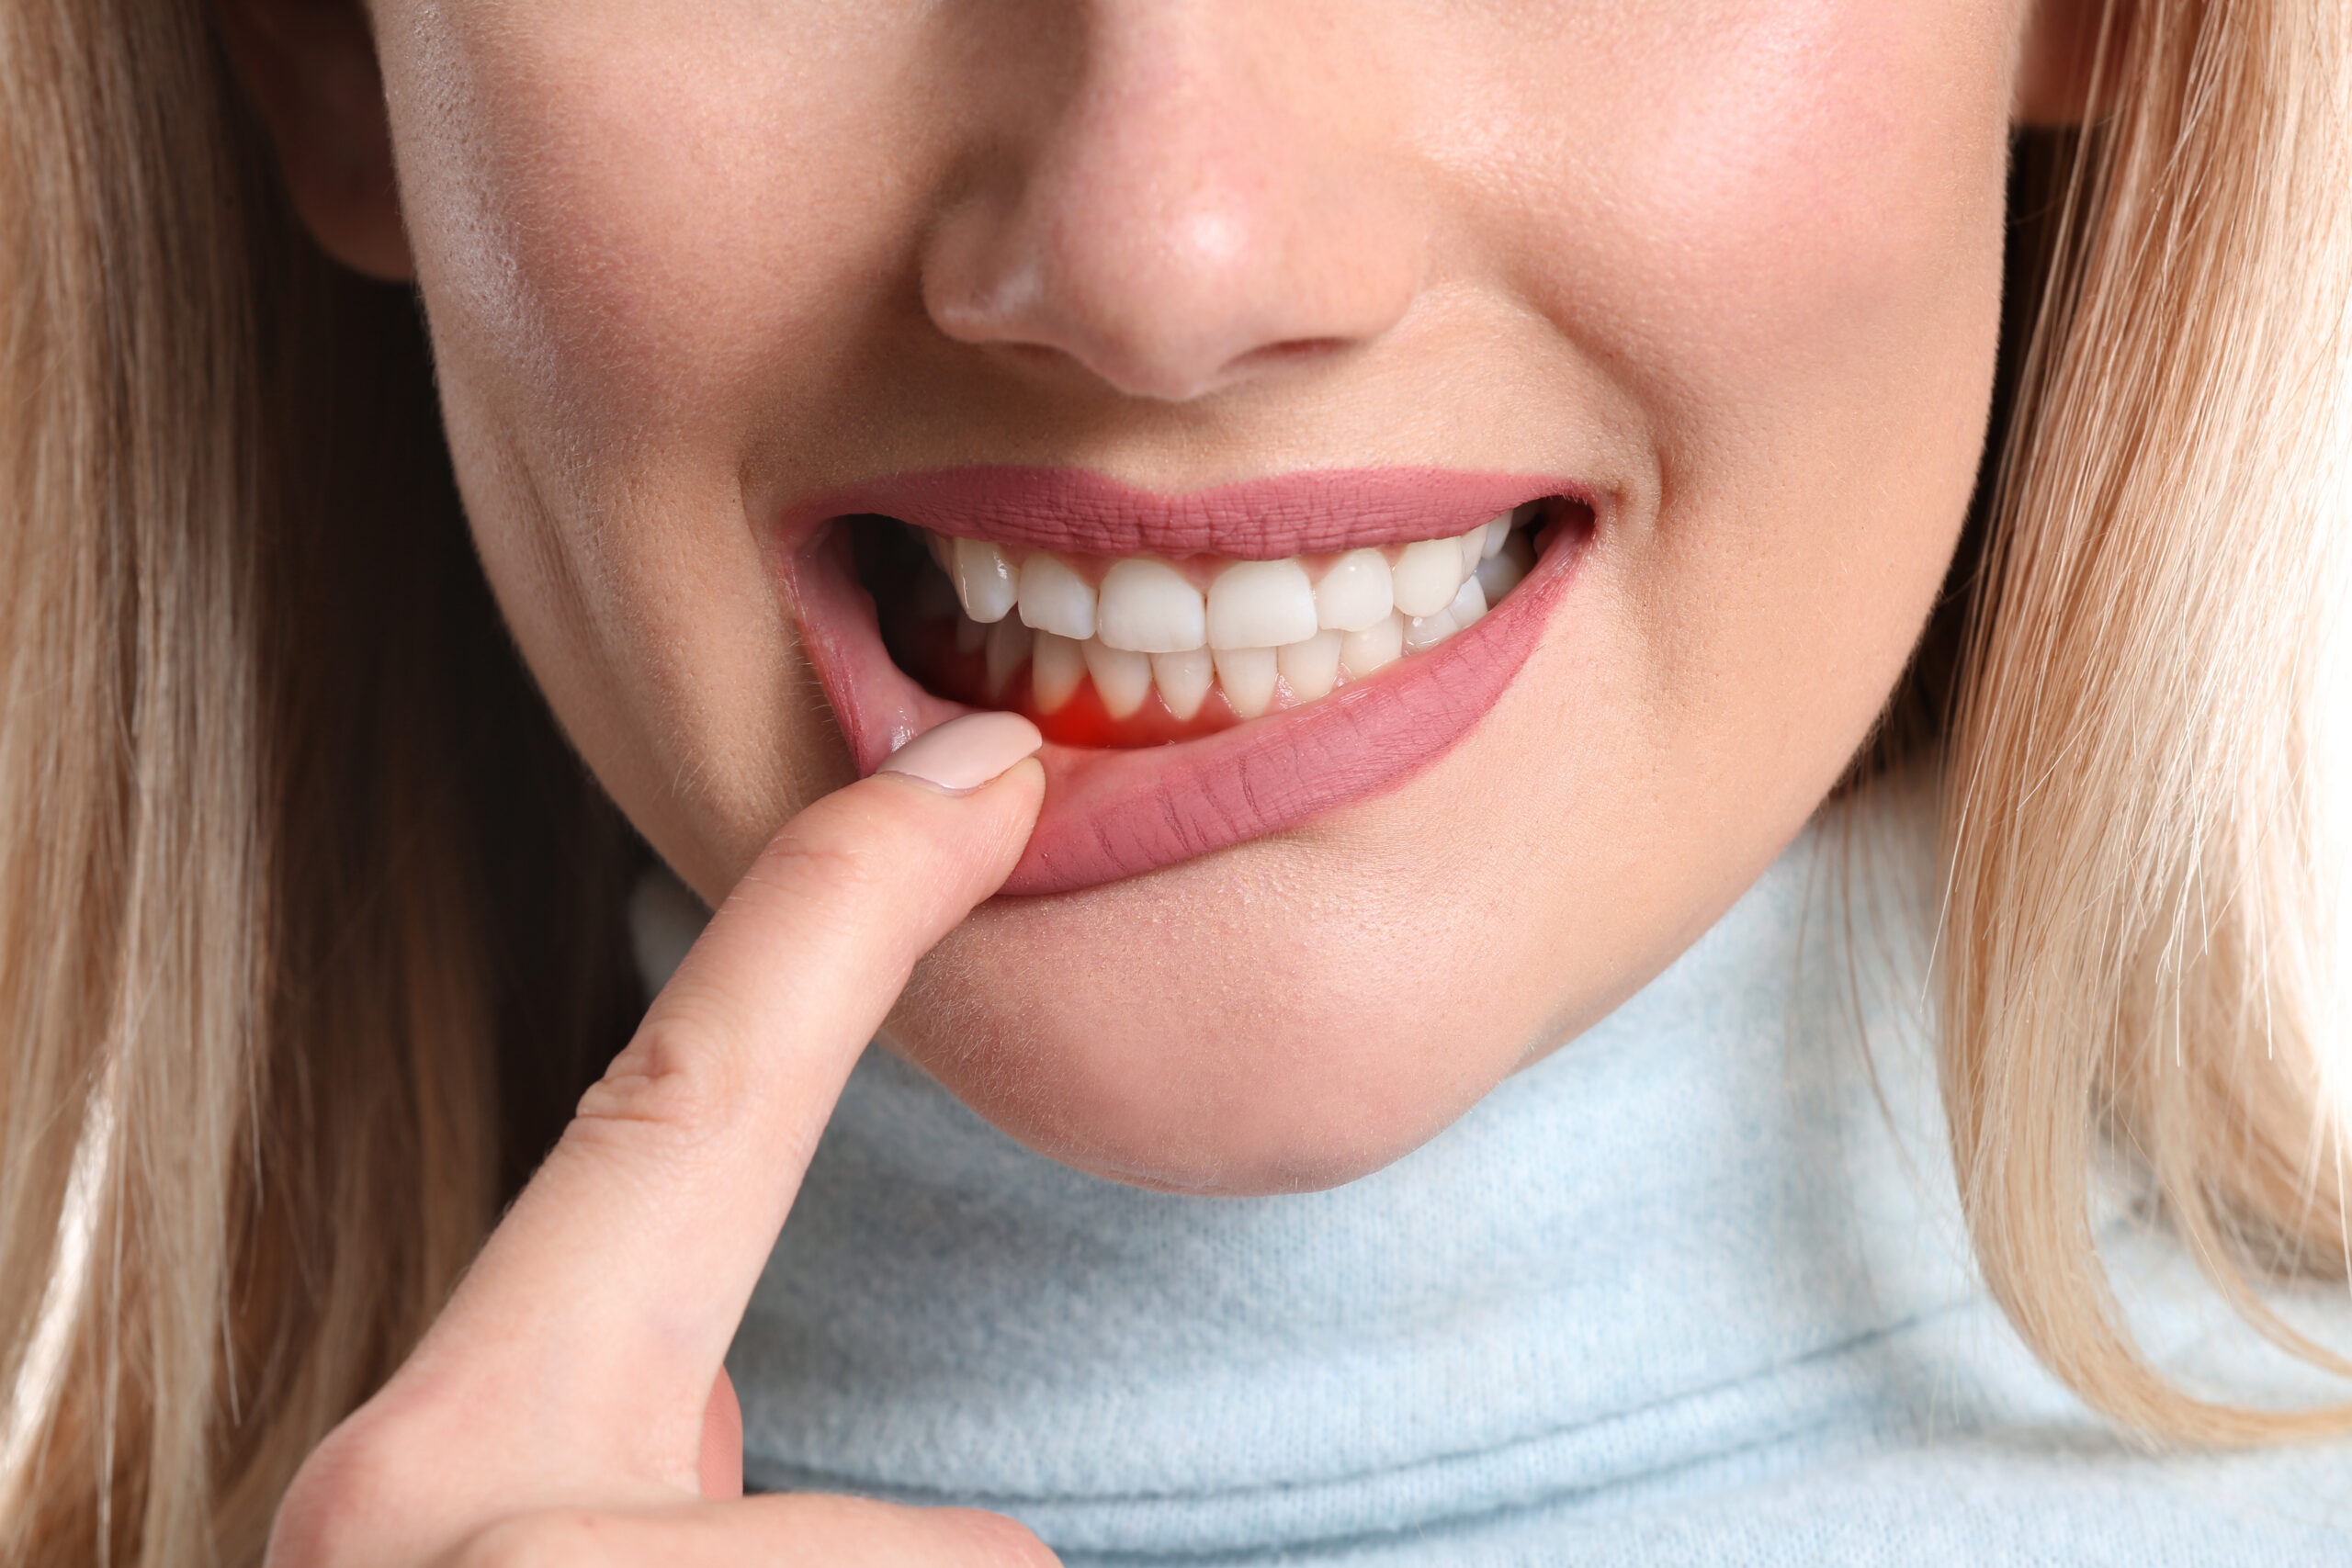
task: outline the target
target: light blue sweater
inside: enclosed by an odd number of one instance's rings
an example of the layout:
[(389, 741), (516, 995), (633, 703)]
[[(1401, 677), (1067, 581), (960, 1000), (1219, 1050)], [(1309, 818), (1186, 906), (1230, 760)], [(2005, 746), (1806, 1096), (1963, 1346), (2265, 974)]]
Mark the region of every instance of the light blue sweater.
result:
[[(1918, 813), (1884, 806), (1867, 820), (1849, 906), (1863, 940), (1848, 950), (1833, 834), (1809, 831), (1699, 944), (1602, 1025), (1502, 1084), (1456, 1126), (1388, 1169), (1329, 1193), (1246, 1201), (1160, 1196), (1080, 1175), (1013, 1145), (914, 1070), (877, 1049), (857, 1068), (733, 1348), (751, 1483), (983, 1506), (1016, 1515), (1077, 1564), (2048, 1564), (2352, 1565), (2352, 1444), (2233, 1456), (2143, 1454), (2114, 1439), (2030, 1359), (1976, 1280), (1958, 1219), (1920, 1015), (1923, 884)], [(2121, 1194), (2103, 1234), (2150, 1352), (2192, 1385), (2289, 1404), (2352, 1394), (2254, 1343)], [(2341, 1287), (2283, 1298), (2333, 1343), (2352, 1347), (2352, 1314)]]

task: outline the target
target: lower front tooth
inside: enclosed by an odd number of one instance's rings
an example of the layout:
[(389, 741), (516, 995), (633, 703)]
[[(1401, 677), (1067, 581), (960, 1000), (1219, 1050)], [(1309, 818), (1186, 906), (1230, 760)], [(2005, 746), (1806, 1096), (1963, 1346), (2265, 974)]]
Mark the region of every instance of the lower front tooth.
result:
[(1276, 651), (1270, 648), (1213, 649), (1216, 677), (1235, 715), (1247, 720), (1263, 714), (1271, 705), (1278, 673)]
[(1001, 699), (1011, 678), (1029, 655), (1034, 634), (1018, 617), (1008, 615), (989, 626), (986, 645), (986, 690), (990, 701)]
[(1037, 633), (1032, 652), (1032, 683), (1034, 703), (1041, 713), (1053, 713), (1067, 704), (1088, 671), (1080, 642), (1053, 633)]
[(1329, 629), (1313, 637), (1283, 646), (1277, 650), (1276, 660), (1279, 673), (1298, 702), (1311, 702), (1328, 694), (1335, 687), (1345, 634)]
[(1522, 580), (1532, 563), (1532, 549), (1517, 535), (1498, 553), (1481, 562), (1476, 576), (1488, 604), (1496, 604)]
[(1473, 576), (1465, 580), (1447, 613), (1458, 629), (1467, 629), (1486, 614), (1488, 606), (1478, 580)]
[(1153, 681), (1151, 658), (1146, 654), (1108, 647), (1097, 637), (1080, 644), (1085, 665), (1108, 716), (1116, 720), (1133, 716), (1149, 694)]
[(1405, 625), (1404, 646), (1407, 651), (1418, 652), (1435, 646), (1453, 635), (1458, 629), (1450, 614), (1442, 611), (1434, 615), (1412, 618)]
[(1153, 679), (1170, 713), (1180, 721), (1191, 720), (1199, 711), (1214, 680), (1214, 671), (1211, 655), (1205, 648), (1149, 655)]
[(1398, 659), (1404, 651), (1405, 619), (1394, 613), (1365, 630), (1347, 634), (1341, 645), (1341, 662), (1352, 679), (1363, 679)]
[(967, 655), (979, 650), (984, 647), (989, 635), (990, 628), (975, 621), (968, 616), (958, 615), (955, 629), (955, 646), (958, 653)]

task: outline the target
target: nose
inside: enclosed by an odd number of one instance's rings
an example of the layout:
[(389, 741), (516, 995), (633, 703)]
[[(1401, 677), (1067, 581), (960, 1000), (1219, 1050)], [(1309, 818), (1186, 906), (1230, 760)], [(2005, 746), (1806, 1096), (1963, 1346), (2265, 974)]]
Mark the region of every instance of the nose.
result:
[(1122, 394), (1179, 403), (1302, 361), (1330, 356), (1380, 337), (1408, 311), (1426, 269), (1427, 240), (1391, 138), (1382, 135), (1380, 88), (1330, 56), (1329, 42), (1350, 30), (1339, 13), (1313, 31), (1282, 24), (1319, 6), (1272, 7), (1249, 0), (1095, 0), (1071, 46), (1084, 54), (1067, 96), (980, 187), (946, 211), (928, 238), (922, 265), (924, 305), (947, 336), (1024, 361), (1075, 365)]

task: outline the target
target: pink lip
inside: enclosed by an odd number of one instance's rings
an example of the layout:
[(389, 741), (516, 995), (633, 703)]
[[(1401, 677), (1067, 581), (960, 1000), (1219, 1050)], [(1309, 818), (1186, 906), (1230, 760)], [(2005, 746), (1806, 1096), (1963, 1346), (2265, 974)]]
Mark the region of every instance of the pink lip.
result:
[[(887, 514), (944, 533), (1097, 554), (1211, 552), (1251, 559), (1459, 534), (1525, 501), (1557, 495), (1591, 503), (1584, 487), (1556, 479), (1416, 469), (1317, 470), (1169, 497), (1078, 471), (974, 467), (894, 476), (794, 508), (778, 531), (781, 575), (808, 651), (862, 773), (871, 773), (898, 745), (969, 708), (923, 691), (884, 651), (872, 600), (858, 584), (828, 518), (862, 513)], [(1500, 696), (1528, 658), (1582, 555), (1582, 538), (1562, 537), (1545, 551), (1529, 578), (1473, 628), (1327, 697), (1197, 739), (1140, 750), (1094, 750), (1049, 744), (1042, 754), (1048, 787), (1039, 823), (1003, 891), (1033, 895), (1069, 891), (1130, 876), (1272, 832), (1396, 786), (1453, 749)]]

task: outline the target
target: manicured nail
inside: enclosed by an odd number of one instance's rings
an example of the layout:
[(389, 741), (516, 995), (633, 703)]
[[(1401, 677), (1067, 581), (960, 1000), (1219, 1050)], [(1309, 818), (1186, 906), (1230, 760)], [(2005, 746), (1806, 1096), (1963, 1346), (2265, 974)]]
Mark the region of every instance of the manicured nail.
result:
[(936, 727), (907, 743), (883, 761), (876, 772), (900, 773), (952, 793), (967, 792), (982, 786), (1041, 748), (1044, 739), (1035, 726), (1023, 716), (1011, 712), (982, 712), (964, 715)]

